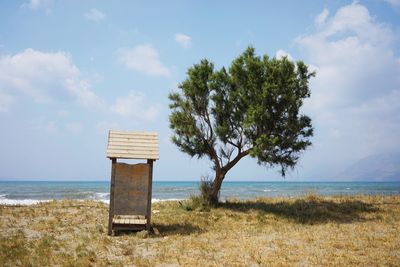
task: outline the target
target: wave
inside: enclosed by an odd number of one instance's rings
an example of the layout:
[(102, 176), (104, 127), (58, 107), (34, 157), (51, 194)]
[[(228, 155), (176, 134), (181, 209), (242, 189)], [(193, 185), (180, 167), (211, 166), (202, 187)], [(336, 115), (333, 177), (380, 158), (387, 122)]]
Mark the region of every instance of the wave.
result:
[(109, 198), (110, 194), (111, 193), (101, 193), (97, 192), (99, 193), (95, 193), (95, 197), (102, 198)]
[(176, 198), (171, 198), (167, 199), (152, 199), (152, 203), (155, 203), (169, 201), (183, 201), (186, 199)]
[(9, 206), (18, 205), (27, 205), (27, 206), (31, 205), (35, 205), (40, 203), (49, 202), (53, 200), (45, 200), (27, 199), (11, 199), (3, 198), (1, 199), (0, 200), (0, 205), (11, 205)]

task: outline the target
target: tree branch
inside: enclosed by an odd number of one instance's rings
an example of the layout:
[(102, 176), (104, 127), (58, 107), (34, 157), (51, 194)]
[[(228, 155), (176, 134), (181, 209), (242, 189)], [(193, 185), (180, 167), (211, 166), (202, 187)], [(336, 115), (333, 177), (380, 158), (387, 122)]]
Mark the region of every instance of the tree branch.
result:
[(229, 162), (224, 166), (222, 168), (223, 171), (226, 172), (227, 172), (241, 160), (239, 159), (241, 159), (249, 154), (250, 150), (251, 149), (249, 149), (240, 153), (240, 151), (238, 154), (233, 160)]

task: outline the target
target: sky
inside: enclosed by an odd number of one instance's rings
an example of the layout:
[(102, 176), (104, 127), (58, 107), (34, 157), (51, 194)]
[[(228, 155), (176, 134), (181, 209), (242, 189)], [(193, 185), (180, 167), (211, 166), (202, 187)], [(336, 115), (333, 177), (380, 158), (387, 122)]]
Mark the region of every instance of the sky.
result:
[[(317, 74), (310, 82), (311, 95), (301, 111), (311, 117), (315, 131), (311, 147), (303, 153), (299, 165), (284, 179), (293, 181), (316, 180), (329, 180), (355, 162), (370, 155), (400, 152), (400, 0), (340, 1), (78, 1), (31, 0), (27, 1), (0, 1), (0, 180), (109, 180), (111, 169), (110, 160), (106, 158), (107, 133), (109, 129), (140, 131), (155, 131), (159, 133), (160, 159), (154, 164), (154, 180), (199, 180), (203, 176), (212, 175), (211, 164), (207, 159), (198, 160), (180, 152), (170, 141), (168, 94), (177, 90), (179, 83), (185, 79), (187, 69), (205, 57), (213, 62), (217, 68), (228, 65), (249, 46), (254, 46), (257, 54), (280, 58), (286, 56), (293, 61), (302, 60)], [(282, 181), (278, 170), (257, 165), (253, 158), (244, 158), (227, 176), (226, 181)]]

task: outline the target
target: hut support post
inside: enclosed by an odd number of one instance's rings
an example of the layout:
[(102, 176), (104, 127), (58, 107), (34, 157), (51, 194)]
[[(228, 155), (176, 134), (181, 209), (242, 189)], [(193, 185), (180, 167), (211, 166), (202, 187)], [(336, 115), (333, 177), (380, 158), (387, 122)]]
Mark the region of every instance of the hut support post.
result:
[(148, 159), (147, 162), (148, 165), (149, 163), (149, 167), (148, 192), (148, 198), (147, 213), (146, 220), (147, 218), (146, 229), (149, 233), (151, 229), (151, 214), (152, 188), (153, 164), (154, 160), (150, 159)]
[(112, 228), (114, 212), (114, 192), (115, 182), (115, 178), (116, 170), (115, 172), (117, 162), (116, 158), (111, 158), (112, 162), (111, 180), (110, 193), (109, 213), (108, 234), (108, 235), (112, 235)]

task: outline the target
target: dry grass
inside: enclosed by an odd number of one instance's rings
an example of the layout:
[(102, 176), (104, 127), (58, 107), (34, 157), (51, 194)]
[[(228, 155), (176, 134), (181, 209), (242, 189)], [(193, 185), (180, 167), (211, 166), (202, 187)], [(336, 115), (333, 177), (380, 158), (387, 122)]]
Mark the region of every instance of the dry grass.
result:
[(400, 258), (400, 196), (384, 197), (380, 196), (332, 197), (323, 197), (309, 195), (303, 198), (287, 199), (282, 198), (262, 199), (245, 202), (232, 200), (210, 211), (191, 210), (191, 202), (164, 202), (153, 205), (153, 225), (160, 234), (126, 233), (113, 237), (107, 236), (108, 207), (98, 202), (58, 201), (31, 206), (0, 206), (0, 266), (123, 266), (127, 265), (140, 266), (168, 265), (173, 266), (343, 266), (399, 266)]

